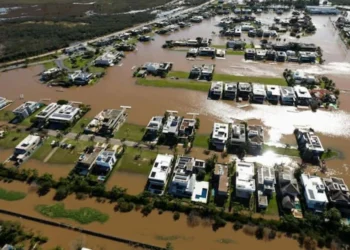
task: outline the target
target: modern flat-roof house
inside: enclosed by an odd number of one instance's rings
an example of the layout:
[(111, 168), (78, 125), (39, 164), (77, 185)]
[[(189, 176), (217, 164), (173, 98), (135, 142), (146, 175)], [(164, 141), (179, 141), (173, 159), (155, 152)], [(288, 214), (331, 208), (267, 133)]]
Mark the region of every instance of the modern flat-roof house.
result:
[(112, 171), (114, 167), (117, 162), (117, 152), (118, 148), (122, 148), (120, 146), (116, 145), (113, 148), (100, 151), (94, 163), (92, 168), (91, 173), (97, 176), (99, 181), (104, 181), (107, 175)]
[(18, 118), (22, 120), (28, 117), (40, 108), (40, 103), (32, 101), (28, 101), (24, 103), (20, 105), (20, 106), (13, 110), (13, 114)]
[(214, 123), (211, 141), (212, 146), (217, 150), (219, 151), (223, 151), (225, 149), (228, 138), (229, 127), (228, 124), (220, 123)]
[(345, 184), (344, 179), (336, 177), (331, 177), (327, 178), (323, 178), (323, 182), (326, 188), (326, 192), (330, 203), (334, 206), (338, 208), (342, 213), (346, 214), (350, 214), (350, 194), (348, 186)]
[(235, 147), (243, 146), (245, 145), (247, 141), (246, 138), (246, 129), (245, 124), (241, 123), (239, 124), (232, 124), (231, 129), (231, 135), (230, 142), (231, 146), (237, 146)]
[(93, 76), (93, 74), (91, 73), (84, 72), (80, 70), (78, 70), (73, 73), (69, 75), (69, 80), (73, 83), (74, 83), (78, 85), (85, 85), (89, 83)]
[(297, 141), (299, 152), (300, 150), (300, 155), (303, 160), (310, 161), (314, 162), (312, 161), (318, 162), (324, 152), (324, 149), (321, 142), (319, 138), (312, 130), (296, 129), (294, 132)]
[(202, 56), (215, 58), (216, 53), (216, 49), (211, 47), (200, 47), (198, 50), (198, 56)]
[(216, 202), (220, 203), (224, 203), (228, 196), (229, 190), (229, 184), (228, 167), (227, 165), (219, 164), (215, 164), (215, 166), (213, 176), (213, 182), (216, 190), (215, 194), (215, 198)]
[(296, 98), (295, 93), (293, 87), (288, 87), (282, 86), (284, 87), (280, 87), (281, 100), (281, 104), (284, 105), (291, 105), (291, 106), (295, 105)]
[(267, 99), (270, 103), (277, 104), (279, 102), (281, 93), (280, 87), (276, 85), (267, 85), (266, 88)]
[(183, 118), (179, 129), (179, 137), (186, 138), (190, 137), (194, 135), (196, 123), (196, 119), (190, 118)]
[(196, 185), (196, 173), (201, 169), (205, 169), (205, 162), (188, 156), (182, 156), (177, 159), (174, 170), (174, 175), (171, 183), (169, 189), (169, 193), (175, 196), (182, 197), (186, 197), (190, 198), (192, 195)]
[(245, 49), (245, 55), (244, 53), (245, 60), (255, 60), (256, 53), (255, 49)]
[(62, 69), (57, 67), (53, 67), (55, 68), (51, 68), (43, 72), (42, 72), (41, 76), (43, 80), (48, 81), (46, 80), (50, 80), (58, 76), (59, 76), (62, 71)]
[(16, 161), (20, 163), (24, 161), (26, 159), (30, 157), (30, 156), (34, 151), (40, 144), (41, 142), (41, 137), (39, 136), (33, 135), (29, 135), (19, 143), (15, 148), (12, 158), (16, 160)]
[(285, 166), (283, 166), (283, 168), (279, 170), (277, 177), (277, 182), (280, 193), (283, 198), (281, 204), (282, 204), (282, 208), (289, 211), (296, 208), (296, 202), (295, 202), (300, 194), (300, 190), (299, 187), (298, 182), (294, 176), (294, 168)]
[(79, 119), (81, 111), (80, 108), (74, 107), (72, 105), (68, 104), (64, 105), (62, 105), (57, 109), (49, 116), (48, 121), (51, 123), (72, 124), (76, 119)]
[(104, 149), (101, 147), (95, 147), (88, 150), (86, 148), (85, 152), (80, 155), (74, 169), (77, 174), (84, 176), (88, 175), (89, 172), (92, 167), (93, 167), (98, 156)]
[(256, 49), (255, 60), (264, 60), (266, 58), (267, 50), (261, 49)]
[(237, 87), (237, 83), (225, 83), (224, 85), (224, 89), (223, 98), (232, 100), (236, 99), (237, 95), (237, 91), (238, 91)]
[(178, 136), (179, 130), (180, 124), (181, 126), (182, 117), (173, 115), (169, 115), (167, 118), (167, 119), (163, 125), (162, 132), (164, 134), (170, 136)]
[(328, 203), (328, 199), (326, 194), (325, 187), (320, 177), (316, 176), (312, 176), (304, 174), (302, 174), (301, 177), (301, 182), (304, 187), (304, 193), (305, 201), (307, 205), (308, 208), (316, 212), (323, 212), (325, 209)]
[(189, 76), (190, 79), (194, 79), (205, 80), (210, 81), (213, 77), (215, 66), (210, 64), (204, 64), (200, 66), (197, 65), (193, 65), (191, 70)]
[(248, 143), (249, 149), (252, 154), (259, 154), (262, 152), (264, 141), (264, 131), (262, 126), (256, 125), (251, 125), (247, 127), (248, 131)]
[(190, 48), (187, 53), (186, 56), (187, 57), (197, 57), (198, 55), (198, 48)]
[(157, 63), (151, 62), (146, 62), (141, 68), (141, 70), (146, 70), (148, 74), (151, 74), (157, 76), (164, 74), (167, 74), (172, 68), (172, 63), (166, 62)]
[(222, 97), (223, 89), (223, 82), (219, 81), (216, 81), (211, 83), (210, 93), (210, 97), (213, 99), (220, 99)]
[(116, 109), (107, 109), (102, 111), (94, 117), (92, 121), (85, 127), (84, 132), (85, 133), (92, 133), (102, 135), (109, 135), (113, 133), (115, 129), (125, 121), (127, 115), (125, 109), (118, 110)]
[(296, 97), (296, 104), (298, 105), (305, 106), (309, 106), (310, 102), (312, 98), (310, 93), (309, 92), (307, 88), (299, 85), (295, 85), (297, 86), (294, 86), (294, 90)]
[(257, 83), (253, 83), (252, 86), (252, 91), (250, 101), (256, 103), (261, 103), (261, 104), (265, 101), (266, 97), (265, 85)]
[(258, 190), (262, 192), (262, 194), (270, 196), (275, 192), (275, 183), (276, 185), (275, 176), (275, 172), (273, 167), (266, 166), (262, 166), (258, 168), (257, 173), (257, 186)]
[(7, 105), (8, 104), (8, 100), (6, 98), (2, 97), (0, 97), (0, 109), (1, 109)]
[(155, 160), (152, 168), (148, 178), (148, 190), (152, 193), (161, 195), (164, 193), (164, 189), (167, 184), (169, 175), (171, 171), (171, 165), (174, 158), (174, 156), (172, 155), (162, 154), (158, 154), (156, 160)]
[(249, 98), (250, 93), (251, 95), (252, 89), (251, 84), (246, 82), (239, 82), (238, 85), (238, 97), (242, 98), (244, 100), (248, 100)]
[(113, 66), (117, 59), (117, 58), (116, 54), (108, 52), (107, 52), (102, 55), (96, 58), (94, 62), (95, 66)]
[(302, 63), (315, 63), (316, 61), (317, 56), (316, 52), (302, 51), (300, 51), (299, 54), (299, 61)]
[(155, 116), (153, 117), (152, 117), (147, 126), (146, 129), (144, 136), (143, 135), (143, 140), (148, 141), (157, 141), (157, 140), (159, 133), (158, 133), (162, 128), (162, 126), (163, 116)]
[(336, 15), (340, 14), (340, 9), (339, 11), (336, 7), (326, 6), (306, 6), (305, 8), (307, 13), (313, 14), (317, 14), (332, 15)]
[(254, 176), (255, 176), (254, 165), (253, 163), (241, 162), (237, 162), (236, 165), (236, 196), (240, 198), (250, 198), (251, 195), (255, 192), (256, 188)]
[(35, 116), (36, 118), (39, 122), (43, 122), (47, 120), (50, 115), (58, 109), (61, 106), (56, 103), (51, 103), (42, 110)]

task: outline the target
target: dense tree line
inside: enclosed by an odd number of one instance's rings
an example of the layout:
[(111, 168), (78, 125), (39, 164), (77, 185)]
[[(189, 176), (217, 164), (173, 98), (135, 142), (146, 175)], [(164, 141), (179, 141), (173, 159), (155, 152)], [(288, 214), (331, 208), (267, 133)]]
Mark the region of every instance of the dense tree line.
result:
[(4, 47), (0, 58), (0, 62), (8, 61), (36, 55), (69, 46), (72, 42), (81, 41), (117, 31), (118, 31), (136, 24), (145, 22), (154, 18), (154, 16), (149, 13), (143, 13), (142, 15), (134, 14), (128, 14), (104, 16), (93, 16), (86, 18), (72, 18), (72, 20), (66, 19), (61, 21), (86, 23), (86, 25), (67, 26), (59, 24), (60, 23), (50, 25), (44, 24), (39, 19), (37, 23), (23, 23), (17, 20), (9, 22), (1, 23), (0, 28), (0, 39)]

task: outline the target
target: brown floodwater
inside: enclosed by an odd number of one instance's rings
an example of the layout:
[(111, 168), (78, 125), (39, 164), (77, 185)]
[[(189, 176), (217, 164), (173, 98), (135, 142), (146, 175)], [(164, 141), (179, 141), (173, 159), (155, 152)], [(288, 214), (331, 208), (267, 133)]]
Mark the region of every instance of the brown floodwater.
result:
[(135, 195), (139, 194), (144, 191), (148, 179), (148, 175), (137, 174), (124, 172), (120, 171), (115, 171), (117, 172), (112, 173), (111, 177), (108, 179), (107, 184), (107, 189), (111, 189), (113, 186), (117, 186), (122, 187), (127, 189), (127, 193), (132, 194), (130, 195)]
[[(241, 231), (235, 232), (232, 228), (232, 224), (228, 223), (225, 227), (214, 232), (211, 227), (203, 224), (193, 228), (188, 226), (186, 220), (186, 216), (182, 214), (178, 221), (174, 222), (171, 213), (165, 212), (160, 215), (154, 210), (149, 216), (145, 217), (139, 212), (135, 211), (123, 214), (112, 210), (114, 205), (107, 202), (99, 203), (93, 199), (77, 200), (73, 196), (69, 196), (64, 202), (67, 209), (78, 209), (82, 207), (91, 207), (109, 215), (109, 220), (103, 224), (94, 222), (88, 225), (80, 226), (91, 230), (161, 246), (165, 246), (166, 242), (171, 241), (175, 249), (206, 249), (211, 250), (218, 249), (222, 250), (235, 248), (260, 249), (279, 249), (283, 247), (285, 249), (298, 249), (298, 245), (297, 241), (281, 236), (269, 242), (256, 240), (254, 236), (248, 236)], [(94, 245), (104, 246), (107, 249), (130, 249), (123, 246), (116, 248), (117, 245), (110, 241), (100, 240), (62, 229), (51, 228), (48, 226), (30, 222), (26, 222), (22, 219), (19, 219), (29, 228), (41, 231), (43, 235), (50, 237), (49, 246), (54, 246), (58, 244), (68, 246), (80, 238), (86, 239), (88, 247)], [(46, 218), (34, 210), (35, 205), (40, 204), (54, 204), (53, 197), (54, 193), (52, 192), (43, 197), (38, 197), (34, 192), (29, 192), (26, 184), (15, 182), (9, 184), (0, 182), (0, 187), (12, 190), (27, 192), (28, 194), (26, 198), (20, 201), (8, 202), (0, 200), (0, 206), (5, 209), (41, 218)], [(58, 221), (72, 225), (78, 225), (73, 221), (66, 219), (56, 219)], [(63, 235), (55, 237), (55, 233)]]
[[(144, 125), (148, 122), (151, 116), (163, 114), (166, 109), (178, 110), (181, 115), (190, 112), (200, 113), (201, 123), (200, 133), (210, 133), (214, 121), (230, 122), (234, 118), (264, 125), (266, 129), (266, 138), (273, 143), (288, 143), (295, 146), (295, 139), (292, 134), (294, 129), (300, 127), (311, 127), (320, 135), (324, 148), (330, 148), (341, 152), (342, 159), (328, 160), (329, 174), (343, 177), (350, 185), (350, 146), (350, 86), (348, 81), (350, 74), (349, 52), (345, 48), (327, 16), (312, 16), (317, 31), (314, 35), (302, 37), (298, 40), (308, 43), (315, 43), (323, 49), (323, 57), (326, 61), (323, 65), (315, 64), (277, 63), (244, 61), (242, 56), (228, 56), (223, 60), (215, 60), (199, 58), (195, 60), (186, 60), (185, 52), (165, 50), (160, 47), (166, 40), (192, 38), (199, 36), (211, 37), (214, 44), (224, 44), (227, 40), (211, 33), (218, 33), (220, 29), (216, 25), (222, 17), (214, 17), (201, 23), (166, 36), (155, 35), (155, 41), (138, 45), (137, 51), (128, 53), (121, 65), (109, 68), (105, 77), (95, 86), (76, 87), (60, 91), (56, 88), (45, 86), (39, 82), (39, 74), (43, 68), (39, 66), (0, 73), (0, 84), (1, 96), (14, 100), (11, 110), (24, 101), (18, 99), (22, 93), (25, 100), (51, 99), (52, 100), (65, 99), (84, 102), (93, 106), (89, 116), (93, 116), (105, 108), (117, 108), (121, 105), (132, 106), (128, 118), (128, 122)], [(319, 110), (315, 113), (307, 109), (298, 109), (291, 107), (264, 105), (252, 105), (248, 108), (240, 108), (233, 102), (207, 100), (207, 93), (178, 89), (135, 86), (135, 80), (132, 76), (133, 68), (148, 61), (170, 61), (174, 63), (174, 70), (189, 71), (193, 64), (216, 63), (216, 73), (259, 76), (281, 77), (284, 69), (289, 68), (293, 70), (299, 69), (315, 75), (326, 75), (332, 78), (341, 90), (340, 109), (332, 111)], [(108, 213), (112, 213), (111, 220), (103, 225), (94, 223), (86, 227), (109, 232), (119, 235), (148, 242), (166, 243), (156, 240), (156, 235), (182, 235), (174, 244), (179, 249), (187, 249), (202, 245), (204, 249), (227, 249), (237, 246), (253, 248), (259, 243), (259, 247), (278, 248), (282, 244), (293, 249), (297, 248), (297, 244), (284, 238), (265, 245), (241, 233), (234, 233), (229, 226), (216, 233), (207, 228), (187, 228), (184, 218), (174, 224), (170, 214), (158, 215), (154, 213), (146, 218), (135, 212), (124, 215), (112, 212), (111, 205), (99, 204), (91, 200), (83, 202), (68, 198), (66, 204), (73, 207), (86, 206), (94, 206)], [(130, 193), (137, 193), (143, 188), (146, 177), (117, 172), (109, 179), (108, 186), (119, 185), (126, 187)], [(72, 166), (54, 166), (30, 160), (22, 166), (38, 169), (40, 173), (49, 172), (59, 177), (67, 175)], [(22, 205), (15, 207), (18, 209), (44, 202), (51, 203), (51, 199), (46, 197), (40, 199), (31, 194), (26, 200), (15, 202)], [(273, 22), (274, 14), (261, 14), (257, 19), (269, 24)], [(229, 238), (235, 240), (235, 245), (218, 243), (219, 238)], [(268, 163), (268, 160), (278, 156), (268, 154), (254, 160)], [(199, 158), (204, 157), (201, 149), (195, 149), (191, 154)], [(281, 40), (294, 41), (298, 39), (283, 35)], [(282, 158), (278, 160), (294, 163), (301, 159), (286, 159)], [(249, 43), (252, 39), (243, 34), (242, 38)], [(6, 157), (7, 151), (0, 151), (0, 158)], [(3, 200), (0, 205), (9, 206)], [(253, 39), (254, 44), (258, 44), (258, 39)], [(28, 209), (28, 213), (36, 213)], [(287, 14), (281, 18), (291, 16)]]
[(67, 177), (70, 171), (74, 168), (74, 164), (51, 164), (45, 163), (41, 161), (30, 159), (29, 160), (22, 164), (20, 168), (31, 169), (37, 169), (39, 174), (39, 175), (43, 175), (44, 173), (48, 173), (53, 175), (57, 180), (61, 177)]

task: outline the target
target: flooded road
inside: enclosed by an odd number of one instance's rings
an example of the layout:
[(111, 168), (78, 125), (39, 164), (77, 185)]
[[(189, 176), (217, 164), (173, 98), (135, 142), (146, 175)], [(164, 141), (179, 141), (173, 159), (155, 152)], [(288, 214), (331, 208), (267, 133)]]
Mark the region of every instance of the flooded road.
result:
[[(64, 201), (66, 208), (71, 209), (78, 209), (82, 207), (91, 207), (109, 215), (109, 220), (103, 224), (95, 222), (82, 227), (91, 230), (152, 244), (161, 246), (165, 246), (166, 242), (171, 242), (175, 249), (199, 249), (214, 250), (218, 249), (223, 250), (235, 248), (240, 249), (242, 248), (253, 249), (257, 248), (265, 250), (283, 248), (287, 250), (298, 249), (298, 245), (297, 241), (281, 236), (271, 241), (257, 241), (254, 236), (248, 236), (241, 231), (235, 232), (232, 228), (232, 224), (228, 223), (225, 227), (214, 232), (211, 227), (203, 224), (196, 227), (188, 227), (185, 214), (182, 214), (179, 220), (175, 222), (171, 213), (165, 212), (160, 215), (155, 211), (145, 218), (140, 212), (134, 211), (127, 213), (119, 213), (113, 211), (114, 205), (107, 202), (99, 203), (93, 199), (77, 200), (72, 195)], [(13, 202), (7, 202), (0, 200), (0, 206), (5, 209), (34, 216), (41, 218), (45, 218), (34, 210), (35, 205), (40, 204), (52, 204), (54, 192), (51, 192), (47, 195), (39, 198), (35, 193), (29, 193), (25, 199)], [(63, 235), (55, 237), (51, 231), (57, 232), (55, 229), (41, 225), (24, 222), (27, 226), (38, 230), (42, 230), (42, 234), (48, 236), (53, 242), (51, 246), (62, 244), (66, 247), (77, 239), (81, 238), (80, 234), (62, 230), (57, 231)], [(97, 245), (106, 247), (103, 249), (123, 249), (127, 250), (131, 248), (115, 245), (111, 242), (103, 240), (98, 241), (91, 237), (87, 236), (83, 236), (86, 240), (88, 248)], [(22, 183), (14, 182), (7, 184), (0, 182), (0, 187), (17, 191), (28, 192), (28, 186)], [(65, 219), (56, 219), (58, 221), (72, 225), (77, 225), (74, 221)], [(67, 234), (67, 238), (62, 237)], [(44, 247), (44, 249), (49, 249), (49, 247)]]

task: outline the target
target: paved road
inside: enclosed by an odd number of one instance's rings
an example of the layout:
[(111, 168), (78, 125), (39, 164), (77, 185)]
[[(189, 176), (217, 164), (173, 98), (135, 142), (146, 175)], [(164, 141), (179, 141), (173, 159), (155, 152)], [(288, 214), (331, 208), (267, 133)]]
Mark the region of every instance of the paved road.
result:
[[(143, 26), (152, 24), (159, 21), (163, 21), (168, 19), (168, 17), (164, 17), (162, 18), (157, 18), (151, 21), (127, 28), (121, 31), (111, 33), (111, 34), (104, 35), (99, 37), (84, 41), (81, 43), (90, 43), (99, 40), (103, 38), (107, 38), (111, 36), (118, 35), (134, 29), (142, 28)], [(0, 64), (0, 67), (3, 67), (0, 71), (9, 70), (19, 68), (24, 66), (24, 62), (23, 64), (24, 59), (20, 59), (22, 60), (18, 60), (4, 63)], [(180, 10), (171, 14), (171, 16), (175, 16), (185, 14), (192, 11), (200, 8), (217, 0), (210, 0), (210, 1), (194, 7)], [(59, 51), (53, 51), (47, 53), (27, 58), (28, 59), (34, 59), (45, 56), (52, 55), (58, 52)], [(6, 65), (14, 64), (18, 62), (20, 66), (16, 65), (6, 67)], [(62, 50), (66, 48), (63, 48), (59, 50)], [(36, 65), (34, 64), (28, 64), (31, 65)], [(65, 47), (68, 48), (70, 47)]]

